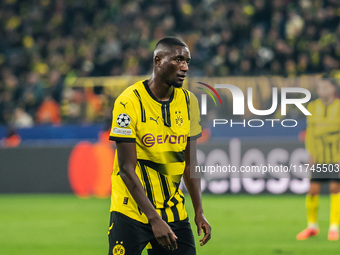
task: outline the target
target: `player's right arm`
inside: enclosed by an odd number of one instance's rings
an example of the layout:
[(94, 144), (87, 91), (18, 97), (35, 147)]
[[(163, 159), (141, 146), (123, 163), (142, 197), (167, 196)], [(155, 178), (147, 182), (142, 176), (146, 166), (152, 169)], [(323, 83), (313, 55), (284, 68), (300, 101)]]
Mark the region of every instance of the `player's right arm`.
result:
[(151, 203), (147, 197), (144, 189), (138, 177), (135, 172), (136, 164), (137, 160), (136, 155), (136, 147), (135, 143), (119, 142), (117, 144), (118, 162), (120, 170), (120, 176), (124, 182), (130, 193), (138, 205), (140, 209), (144, 212), (148, 219), (151, 226), (156, 239), (160, 245), (167, 248), (171, 250), (177, 249), (176, 235), (174, 234), (172, 230), (166, 222), (160, 217)]
[(139, 116), (130, 97), (126, 96), (119, 96), (116, 101), (113, 112), (112, 125), (110, 136), (110, 140), (116, 141), (117, 145), (117, 153), (119, 169), (119, 175), (122, 179), (133, 198), (139, 207), (145, 214), (151, 224), (154, 235), (160, 245), (172, 250), (177, 248), (177, 244), (176, 240), (177, 238), (169, 226), (159, 215), (147, 197), (146, 193), (135, 171), (137, 162), (136, 143), (136, 127)]

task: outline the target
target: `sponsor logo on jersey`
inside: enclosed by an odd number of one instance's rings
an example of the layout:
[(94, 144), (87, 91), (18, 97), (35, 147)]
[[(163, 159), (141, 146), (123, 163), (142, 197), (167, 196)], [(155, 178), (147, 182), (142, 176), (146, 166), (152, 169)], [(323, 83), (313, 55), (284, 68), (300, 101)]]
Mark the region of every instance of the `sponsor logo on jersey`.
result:
[(124, 110), (126, 107), (126, 105), (128, 102), (125, 103), (121, 102), (119, 103), (124, 106)]
[(126, 135), (128, 136), (132, 134), (132, 130), (131, 129), (119, 128), (115, 127), (112, 129), (112, 133), (115, 134), (122, 135)]
[(150, 120), (152, 120), (156, 122), (158, 126), (158, 120), (159, 116), (155, 119), (152, 117), (150, 117)]
[(148, 133), (144, 135), (141, 140), (144, 146), (149, 147), (151, 147), (155, 145), (155, 143), (160, 144), (166, 144), (164, 143), (175, 144), (186, 143), (187, 141), (187, 135), (178, 135), (180, 136), (174, 135), (160, 135), (154, 136), (153, 134), (149, 133)]

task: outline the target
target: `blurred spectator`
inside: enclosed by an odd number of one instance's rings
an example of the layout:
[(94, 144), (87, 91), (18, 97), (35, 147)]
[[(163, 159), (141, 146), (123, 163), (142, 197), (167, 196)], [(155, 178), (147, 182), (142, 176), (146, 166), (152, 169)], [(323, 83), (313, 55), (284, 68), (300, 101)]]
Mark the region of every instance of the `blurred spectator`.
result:
[(48, 90), (52, 95), (53, 99), (59, 104), (61, 103), (62, 99), (62, 95), (64, 87), (64, 80), (61, 74), (61, 73), (56, 70), (52, 70), (49, 74), (48, 81)]
[(14, 111), (14, 113), (13, 118), (11, 122), (14, 128), (28, 128), (33, 126), (34, 122), (32, 117), (26, 112), (21, 108), (16, 108)]
[(43, 102), (40, 106), (37, 112), (36, 117), (36, 122), (39, 124), (52, 124), (56, 125), (61, 123), (61, 120), (60, 109), (59, 105), (50, 95), (46, 96)]
[[(163, 36), (172, 35), (180, 36), (189, 46), (193, 55), (190, 67), (190, 74), (195, 76), (264, 75), (281, 75), (290, 77), (303, 74), (327, 72), (340, 68), (340, 0), (284, 0), (255, 0), (233, 1), (211, 0), (161, 0), (117, 1), (99, 0), (95, 1), (37, 0), (5, 0), (0, 2), (0, 36), (0, 125), (10, 123), (15, 108), (23, 108), (30, 116), (36, 116), (38, 109), (48, 94), (60, 105), (63, 122), (88, 121), (100, 121), (96, 116), (86, 119), (86, 112), (103, 115), (99, 100), (106, 99), (100, 95), (89, 96), (79, 91), (70, 91), (66, 88), (75, 77), (121, 75), (145, 75), (150, 72), (152, 67), (151, 54), (156, 42)], [(91, 99), (91, 109), (86, 109), (86, 99)]]
[(34, 116), (43, 100), (44, 100), (44, 89), (41, 79), (40, 81), (40, 76), (38, 73), (32, 72), (27, 75), (27, 83), (23, 86), (25, 86), (24, 94), (23, 92), (22, 98), (25, 109), (31, 116)]
[(82, 89), (78, 88), (74, 89), (67, 88), (66, 90), (65, 88), (64, 99), (62, 105), (62, 112), (63, 120), (67, 123), (71, 123), (73, 124), (78, 123), (82, 123), (85, 121), (86, 111), (86, 105), (85, 96)]
[(1, 139), (1, 144), (2, 146), (7, 148), (10, 147), (17, 147), (21, 142), (21, 138), (20, 136), (14, 128), (10, 127), (7, 132), (6, 136)]

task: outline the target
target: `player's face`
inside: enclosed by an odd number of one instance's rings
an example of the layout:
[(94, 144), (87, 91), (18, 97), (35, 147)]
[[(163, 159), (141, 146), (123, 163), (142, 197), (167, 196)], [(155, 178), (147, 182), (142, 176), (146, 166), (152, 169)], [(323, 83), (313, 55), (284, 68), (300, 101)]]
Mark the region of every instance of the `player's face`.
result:
[(333, 97), (335, 93), (335, 89), (333, 85), (332, 85), (330, 81), (326, 80), (321, 80), (317, 85), (317, 93), (319, 97), (319, 98), (323, 99), (328, 100)]
[(191, 59), (190, 53), (188, 47), (178, 46), (173, 46), (172, 51), (166, 54), (162, 62), (162, 68), (161, 74), (164, 80), (168, 85), (173, 86), (178, 88), (182, 86), (187, 73), (189, 69), (188, 65)]

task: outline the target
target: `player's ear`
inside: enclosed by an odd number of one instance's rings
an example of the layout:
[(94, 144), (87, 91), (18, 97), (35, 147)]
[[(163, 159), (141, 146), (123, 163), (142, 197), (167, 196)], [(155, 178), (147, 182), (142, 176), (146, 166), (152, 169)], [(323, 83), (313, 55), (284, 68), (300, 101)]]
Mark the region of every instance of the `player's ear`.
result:
[(159, 56), (155, 56), (154, 58), (154, 62), (156, 67), (160, 67), (161, 65), (161, 58)]

